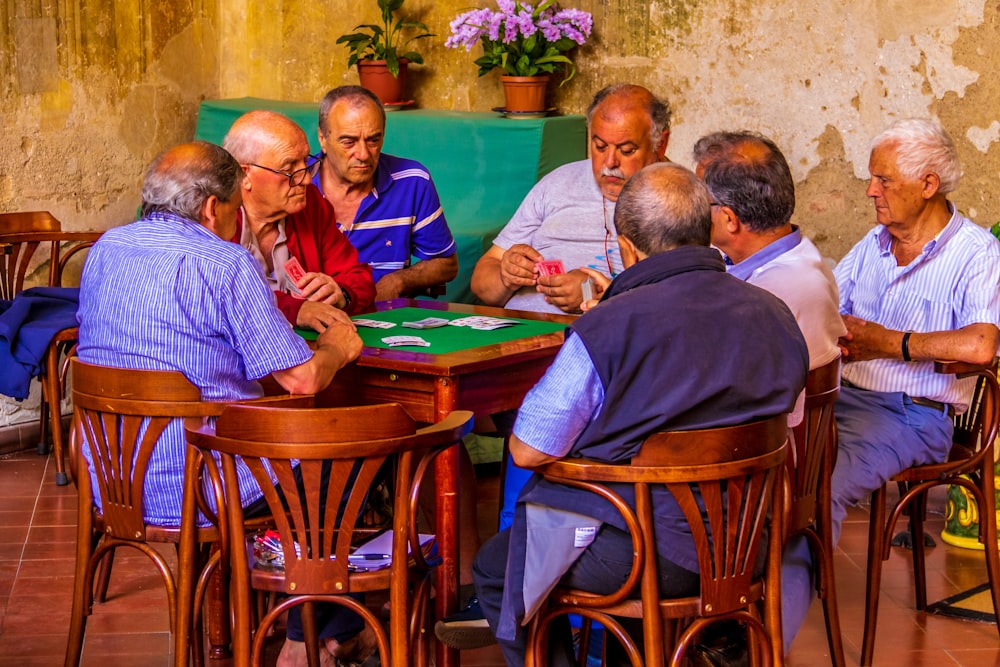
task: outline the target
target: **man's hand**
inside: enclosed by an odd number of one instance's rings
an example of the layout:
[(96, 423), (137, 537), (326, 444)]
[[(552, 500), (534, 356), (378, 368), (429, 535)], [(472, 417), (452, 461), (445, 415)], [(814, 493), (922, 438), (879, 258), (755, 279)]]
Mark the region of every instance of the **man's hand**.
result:
[(382, 301), (396, 298), (401, 296), (406, 287), (405, 283), (399, 275), (399, 271), (386, 274), (375, 284), (376, 293), (375, 297), (375, 301)]
[(525, 286), (535, 285), (538, 276), (535, 267), (536, 263), (542, 260), (543, 256), (535, 249), (525, 244), (516, 244), (505, 251), (500, 261), (500, 279), (505, 288), (513, 292)]
[(581, 313), (581, 303), (583, 299), (582, 290), (582, 283), (589, 279), (588, 275), (577, 268), (567, 273), (544, 276), (538, 276), (536, 290), (545, 295), (545, 301), (559, 308), (567, 313)]
[(611, 283), (611, 279), (599, 271), (586, 267), (580, 267), (578, 270), (586, 274), (591, 279), (593, 286), (593, 298), (587, 301), (581, 303), (581, 309), (584, 313), (598, 304), (604, 293)]
[(301, 291), (302, 295), (307, 301), (324, 303), (342, 309), (346, 306), (346, 299), (341, 288), (331, 276), (318, 272), (309, 272), (302, 277), (297, 285)]
[(301, 305), (296, 320), (296, 326), (312, 329), (322, 334), (334, 322), (349, 323), (353, 328), (353, 324), (348, 316), (341, 310), (332, 305), (319, 301), (306, 301)]
[(341, 362), (338, 370), (346, 364), (358, 358), (363, 348), (363, 344), (354, 324), (342, 311), (336, 310), (339, 316), (334, 319), (317, 338), (317, 345), (319, 349), (329, 350), (337, 356)]
[(899, 342), (900, 332), (892, 332), (879, 324), (867, 321), (851, 315), (842, 315), (842, 319), (847, 329), (847, 334), (839, 339), (838, 343), (845, 361), (861, 361), (879, 358), (887, 358), (900, 357), (893, 352), (901, 349)]

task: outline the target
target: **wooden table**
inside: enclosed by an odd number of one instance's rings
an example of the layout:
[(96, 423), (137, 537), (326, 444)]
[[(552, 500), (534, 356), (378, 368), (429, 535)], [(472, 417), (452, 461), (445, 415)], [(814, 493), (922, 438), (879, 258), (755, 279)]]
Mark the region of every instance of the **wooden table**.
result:
[[(542, 376), (562, 344), (564, 334), (560, 331), (500, 343), (439, 354), (406, 350), (365, 347), (359, 359), (340, 371), (329, 388), (316, 398), (319, 405), (397, 402), (403, 405), (415, 420), (426, 422), (436, 422), (455, 409), (470, 410), (481, 416), (518, 408), (525, 394)], [(435, 473), (437, 491), (436, 532), (443, 563), (437, 572), (436, 613), (438, 619), (456, 610), (458, 601), (458, 583), (459, 451), (454, 447), (438, 456)], [(575, 317), (421, 300), (397, 299), (376, 304), (379, 311), (408, 307), (426, 309), (428, 317), (438, 311), (561, 323), (571, 323)], [(458, 651), (439, 645), (437, 664), (443, 667), (459, 664)], [(395, 328), (389, 335), (398, 333), (420, 335), (418, 330)]]

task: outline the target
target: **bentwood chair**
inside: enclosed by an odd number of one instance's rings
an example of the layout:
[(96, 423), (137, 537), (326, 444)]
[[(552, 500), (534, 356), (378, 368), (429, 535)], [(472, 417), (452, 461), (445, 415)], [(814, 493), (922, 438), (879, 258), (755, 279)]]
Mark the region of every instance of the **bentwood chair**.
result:
[[(540, 466), (534, 470), (553, 482), (587, 490), (608, 500), (623, 516), (633, 540), (633, 564), (629, 577), (618, 591), (605, 595), (558, 587), (548, 596), (548, 606), (537, 613), (528, 632), (528, 665), (548, 665), (549, 626), (555, 617), (573, 613), (598, 622), (622, 644), (633, 665), (683, 665), (688, 649), (708, 625), (735, 618), (747, 629), (752, 664), (783, 665), (780, 601), (780, 575), (784, 468), (787, 437), (786, 414), (774, 418), (738, 426), (683, 432), (660, 432), (649, 437), (629, 464), (607, 464), (585, 459), (565, 459)], [(653, 511), (654, 491), (665, 487), (675, 498), (690, 525), (700, 564), (700, 593), (688, 597), (663, 599), (659, 596)], [(643, 647), (639, 647), (615, 617), (642, 618)], [(629, 506), (614, 488), (615, 483), (634, 487), (635, 509)], [(587, 641), (581, 641), (580, 664), (585, 664)], [(766, 565), (761, 569), (760, 550), (766, 540)], [(762, 603), (765, 615), (762, 621), (757, 604)]]
[[(198, 576), (207, 560), (207, 547), (197, 556), (179, 554), (176, 575), (153, 543), (180, 544), (181, 526), (156, 526), (146, 523), (143, 516), (143, 488), (150, 458), (163, 430), (174, 421), (187, 418), (204, 419), (221, 413), (224, 404), (201, 401), (200, 391), (179, 372), (130, 370), (86, 364), (75, 358), (71, 360), (74, 413), (70, 460), (78, 491), (78, 517), (77, 550), (72, 614), (65, 663), (68, 667), (79, 665), (87, 620), (94, 601), (95, 575), (102, 579), (95, 584), (102, 602), (114, 550), (125, 547), (144, 553), (158, 569), (166, 588), (171, 626), (175, 639), (175, 665), (187, 665), (191, 605), (178, 603), (177, 591)], [(206, 546), (219, 540), (219, 530), (214, 527), (197, 528), (196, 541)], [(186, 461), (185, 478), (197, 478), (199, 457), (189, 451)], [(94, 490), (87, 463), (78, 449), (89, 447), (98, 486)], [(185, 507), (182, 522), (195, 522), (195, 505)], [(200, 634), (196, 636), (196, 662), (200, 662)], [(95, 503), (95, 493), (100, 493), (101, 509)]]
[[(48, 272), (46, 286), (61, 287), (70, 260), (93, 245), (100, 236), (100, 232), (70, 232), (62, 230), (60, 222), (47, 211), (0, 213), (0, 299), (9, 300), (24, 289), (25, 280), (44, 267), (45, 258), (38, 251), (40, 247), (48, 249)], [(41, 456), (49, 453), (47, 431), (51, 432), (56, 468), (56, 483), (61, 486), (68, 483), (64, 465), (64, 440), (61, 420), (60, 401), (65, 391), (66, 364), (61, 362), (76, 342), (78, 332), (76, 326), (58, 332), (51, 341), (46, 353), (44, 369), (41, 379), (42, 397), (38, 451)]]
[[(470, 432), (473, 413), (458, 410), (436, 424), (419, 429), (398, 403), (369, 406), (307, 410), (251, 406), (227, 406), (213, 428), (188, 429), (188, 442), (200, 449), (215, 492), (229, 512), (233, 592), (233, 660), (236, 665), (261, 665), (265, 638), (277, 618), (289, 607), (303, 605), (303, 628), (309, 664), (314, 667), (320, 663), (313, 607), (318, 601), (340, 605), (356, 611), (376, 634), (382, 665), (400, 667), (413, 663), (423, 666), (429, 664), (430, 545), (421, 546), (416, 521), (421, 483), (436, 455)], [(384, 462), (395, 456), (395, 483), (390, 567), (370, 571), (350, 559), (367, 493)], [(235, 547), (245, 541), (240, 503), (224, 500), (238, 491), (237, 458), (248, 468), (264, 494), (279, 535), (284, 568), (269, 567), (250, 561), (247, 549)], [(367, 606), (347, 594), (389, 590), (390, 617), (388, 634)], [(287, 594), (252, 627), (252, 590)]]
[(831, 476), (836, 460), (837, 443), (835, 431), (834, 406), (839, 395), (841, 359), (839, 358), (809, 372), (806, 385), (803, 421), (793, 428), (793, 445), (788, 450), (789, 488), (787, 492), (786, 540), (802, 535), (807, 541), (815, 564), (817, 594), (823, 605), (832, 664), (838, 667), (846, 665), (837, 604), (834, 572), (831, 506)]
[(956, 362), (935, 362), (935, 372), (954, 375), (958, 378), (976, 378), (968, 410), (954, 417), (953, 443), (948, 460), (942, 463), (910, 467), (890, 479), (900, 487), (900, 496), (886, 515), (887, 493), (885, 484), (872, 493), (868, 553), (865, 621), (860, 665), (872, 665), (876, 630), (882, 565), (889, 557), (892, 535), (897, 521), (904, 512), (908, 512), (911, 536), (916, 608), (921, 611), (927, 609), (927, 600), (924, 543), (924, 521), (928, 491), (935, 486), (954, 485), (963, 487), (976, 502), (981, 520), (979, 524), (979, 540), (984, 545), (986, 566), (997, 627), (1000, 634), (1000, 554), (995, 516), (994, 445), (1000, 422), (1000, 387), (997, 380), (997, 360), (989, 366), (977, 366)]

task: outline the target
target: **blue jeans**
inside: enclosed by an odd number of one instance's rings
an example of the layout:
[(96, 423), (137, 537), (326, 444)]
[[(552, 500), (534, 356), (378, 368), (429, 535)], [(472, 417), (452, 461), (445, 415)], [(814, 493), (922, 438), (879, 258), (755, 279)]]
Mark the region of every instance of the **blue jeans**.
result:
[[(838, 434), (838, 458), (831, 478), (833, 539), (834, 545), (838, 542), (847, 507), (854, 504), (880, 487), (894, 475), (912, 466), (944, 461), (947, 457), (952, 443), (953, 423), (946, 412), (931, 407), (913, 404), (909, 397), (899, 392), (876, 392), (850, 387), (842, 387), (835, 411)], [(782, 610), (785, 651), (787, 651), (804, 620), (814, 590), (811, 559), (805, 538), (797, 538), (789, 542), (784, 554), (782, 568)]]

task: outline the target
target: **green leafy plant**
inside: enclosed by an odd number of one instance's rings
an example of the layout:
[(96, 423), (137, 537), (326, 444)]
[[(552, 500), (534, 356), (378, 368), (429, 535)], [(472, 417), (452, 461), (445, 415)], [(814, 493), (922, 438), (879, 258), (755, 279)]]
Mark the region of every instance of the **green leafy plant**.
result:
[(1000, 239), (1000, 222), (996, 222), (991, 226), (990, 231), (994, 236)]
[[(393, 76), (398, 76), (400, 59), (405, 59), (413, 63), (422, 64), (423, 60), (421, 55), (414, 50), (402, 52), (410, 42), (435, 36), (424, 23), (396, 17), (395, 13), (402, 7), (404, 0), (377, 0), (381, 15), (382, 24), (362, 24), (355, 27), (355, 33), (343, 35), (336, 40), (336, 44), (345, 44), (349, 51), (348, 68), (363, 60), (384, 60)], [(405, 34), (418, 30), (423, 32), (405, 39)]]

